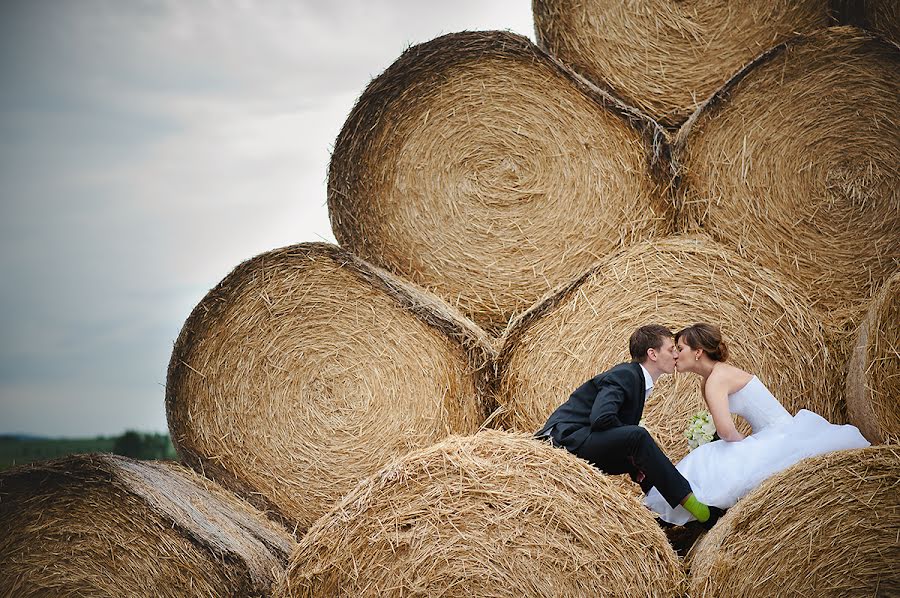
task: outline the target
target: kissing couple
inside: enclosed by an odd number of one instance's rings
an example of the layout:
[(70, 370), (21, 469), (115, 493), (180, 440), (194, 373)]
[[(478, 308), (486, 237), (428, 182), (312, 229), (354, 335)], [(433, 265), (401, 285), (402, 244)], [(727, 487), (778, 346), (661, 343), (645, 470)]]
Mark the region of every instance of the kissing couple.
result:
[[(673, 334), (667, 327), (654, 324), (638, 327), (629, 339), (630, 362), (620, 364), (585, 381), (556, 409), (535, 436), (562, 447), (608, 474), (628, 474), (646, 494), (644, 503), (664, 521), (679, 526), (696, 519), (709, 530), (726, 510), (770, 476), (808, 457), (836, 450), (870, 446), (857, 428), (851, 425), (835, 425), (805, 408), (792, 416), (756, 376), (728, 363), (728, 349), (717, 326), (699, 322)], [(676, 465), (663, 453), (649, 432), (638, 424), (658, 377), (676, 370), (700, 376), (702, 397), (713, 420), (719, 440), (698, 446)], [(747, 419), (753, 433), (745, 437), (735, 428), (732, 413)]]

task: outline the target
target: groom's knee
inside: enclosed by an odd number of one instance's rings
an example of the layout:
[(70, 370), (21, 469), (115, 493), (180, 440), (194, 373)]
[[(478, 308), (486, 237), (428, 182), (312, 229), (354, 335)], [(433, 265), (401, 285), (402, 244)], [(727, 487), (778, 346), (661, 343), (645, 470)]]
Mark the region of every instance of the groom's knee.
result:
[(655, 459), (661, 454), (661, 450), (653, 437), (645, 428), (638, 426), (630, 426), (628, 433), (628, 440), (629, 452), (637, 458), (646, 459)]
[(631, 426), (623, 426), (621, 429), (623, 434), (632, 445), (637, 446), (655, 442), (652, 437), (646, 429), (640, 426), (633, 425)]

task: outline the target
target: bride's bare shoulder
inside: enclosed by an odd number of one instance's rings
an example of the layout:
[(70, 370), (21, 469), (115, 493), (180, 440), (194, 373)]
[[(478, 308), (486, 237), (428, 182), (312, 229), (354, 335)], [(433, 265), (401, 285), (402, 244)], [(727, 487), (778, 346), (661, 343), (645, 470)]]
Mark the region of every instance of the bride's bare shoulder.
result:
[(736, 392), (742, 388), (753, 378), (754, 375), (728, 363), (719, 362), (715, 367), (709, 377), (707, 384), (711, 382), (726, 388), (729, 394)]

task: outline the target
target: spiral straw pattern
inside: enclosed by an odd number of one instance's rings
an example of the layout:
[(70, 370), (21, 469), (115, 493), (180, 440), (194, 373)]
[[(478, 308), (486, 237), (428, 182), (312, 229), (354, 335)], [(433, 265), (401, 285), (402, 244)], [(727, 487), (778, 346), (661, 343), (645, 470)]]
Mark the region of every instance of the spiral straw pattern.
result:
[[(755, 373), (792, 414), (805, 407), (836, 423), (843, 421), (842, 389), (835, 390), (822, 327), (790, 283), (700, 235), (643, 242), (612, 256), (533, 308), (510, 326), (498, 358), (497, 398), (501, 411), (495, 423), (501, 427), (524, 431), (538, 430), (552, 411), (584, 381), (628, 358), (628, 337), (640, 325), (658, 323), (675, 330), (701, 320), (721, 326), (734, 364)], [(692, 415), (704, 408), (697, 375), (661, 376), (644, 410), (645, 427), (652, 433), (663, 450), (675, 463), (689, 451), (683, 434)]]
[(328, 178), (328, 207), (337, 242), (364, 259), (435, 292), (491, 333), (499, 334), (513, 315), (522, 311), (552, 287), (576, 275), (618, 247), (659, 234), (666, 228), (670, 206), (662, 191), (668, 180), (667, 143), (658, 125), (572, 73), (521, 36), (500, 32), (466, 32), (447, 35), (411, 48), (365, 89), (337, 138)]
[(738, 2), (723, 0), (695, 0), (674, 2), (670, 0), (533, 0), (535, 31), (539, 45), (590, 80), (615, 90), (628, 102), (667, 126), (678, 126), (707, 98), (745, 64), (770, 47), (800, 32), (810, 32), (829, 24), (829, 0), (757, 0)]
[(854, 28), (840, 27), (793, 39), (772, 49), (742, 71), (701, 108), (677, 134), (675, 153), (682, 168), (679, 206), (685, 230), (701, 230), (751, 260), (794, 281), (822, 317), (839, 323), (857, 321), (870, 298), (888, 276), (900, 267), (900, 171), (897, 160), (900, 150), (900, 47)]
[(394, 457), (454, 433), (472, 433), (482, 424), (488, 408), (482, 401), (483, 374), (493, 355), (485, 333), (437, 299), (375, 268), (335, 246), (322, 243), (307, 243), (270, 251), (241, 264), (201, 301), (185, 324), (173, 351), (168, 372), (166, 406), (172, 440), (185, 462), (226, 486), (300, 533), (361, 479), (373, 473)]

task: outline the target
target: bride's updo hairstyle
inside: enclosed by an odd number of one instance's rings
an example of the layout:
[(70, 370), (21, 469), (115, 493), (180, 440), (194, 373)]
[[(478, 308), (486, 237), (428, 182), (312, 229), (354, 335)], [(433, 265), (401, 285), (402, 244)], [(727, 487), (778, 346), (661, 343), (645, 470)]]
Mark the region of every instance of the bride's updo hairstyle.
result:
[(675, 334), (675, 339), (676, 345), (681, 338), (690, 347), (696, 349), (703, 349), (711, 359), (715, 361), (726, 362), (729, 353), (727, 346), (722, 337), (720, 329), (716, 326), (705, 323), (696, 323), (681, 330)]

